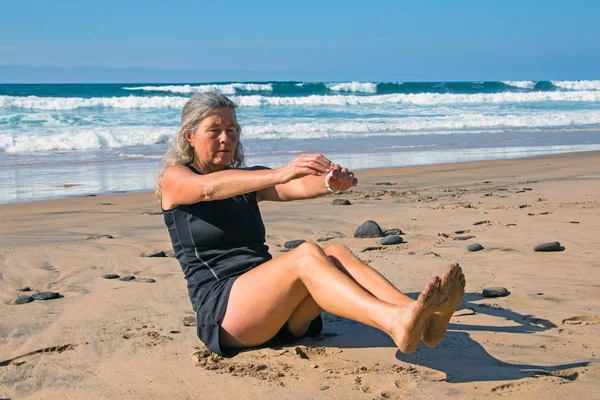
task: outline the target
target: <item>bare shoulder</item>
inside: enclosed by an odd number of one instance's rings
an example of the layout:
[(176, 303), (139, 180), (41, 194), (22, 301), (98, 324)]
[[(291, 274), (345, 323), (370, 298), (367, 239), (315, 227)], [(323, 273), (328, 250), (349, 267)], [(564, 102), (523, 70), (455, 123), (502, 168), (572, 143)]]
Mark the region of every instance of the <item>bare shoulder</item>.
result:
[(171, 182), (175, 180), (176, 181), (184, 177), (195, 175), (188, 167), (181, 165), (171, 165), (166, 168), (163, 173), (163, 183), (169, 184)]

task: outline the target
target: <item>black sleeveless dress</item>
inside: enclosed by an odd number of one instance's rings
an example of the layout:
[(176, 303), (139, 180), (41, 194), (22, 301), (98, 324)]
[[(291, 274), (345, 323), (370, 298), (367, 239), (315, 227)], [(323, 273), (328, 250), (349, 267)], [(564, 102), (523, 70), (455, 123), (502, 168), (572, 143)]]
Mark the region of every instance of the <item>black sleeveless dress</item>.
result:
[[(265, 228), (256, 199), (256, 191), (220, 200), (200, 202), (189, 205), (181, 205), (170, 210), (163, 210), (164, 219), (170, 235), (174, 251), (183, 271), (192, 305), (197, 315), (197, 330), (199, 338), (215, 353), (226, 356), (235, 354), (236, 350), (222, 348), (219, 341), (219, 323), (225, 312), (232, 285), (237, 277), (272, 258), (265, 243)], [(273, 344), (282, 344), (296, 339), (284, 326), (273, 340)], [(322, 328), (322, 322), (320, 317), (310, 327), (308, 335), (319, 334)], [(194, 173), (201, 174), (195, 168), (189, 167)], [(265, 167), (253, 167), (248, 170), (263, 169)]]

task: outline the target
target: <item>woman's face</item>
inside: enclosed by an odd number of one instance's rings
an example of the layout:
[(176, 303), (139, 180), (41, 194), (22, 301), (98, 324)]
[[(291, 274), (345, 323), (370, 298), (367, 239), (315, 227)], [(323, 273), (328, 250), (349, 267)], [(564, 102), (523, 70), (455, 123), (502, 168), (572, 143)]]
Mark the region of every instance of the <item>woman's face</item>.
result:
[(213, 171), (223, 170), (232, 160), (235, 153), (238, 140), (237, 123), (235, 110), (230, 108), (214, 109), (210, 115), (202, 120), (194, 133), (190, 135), (189, 132), (186, 138), (195, 151), (197, 162), (200, 166), (206, 165)]

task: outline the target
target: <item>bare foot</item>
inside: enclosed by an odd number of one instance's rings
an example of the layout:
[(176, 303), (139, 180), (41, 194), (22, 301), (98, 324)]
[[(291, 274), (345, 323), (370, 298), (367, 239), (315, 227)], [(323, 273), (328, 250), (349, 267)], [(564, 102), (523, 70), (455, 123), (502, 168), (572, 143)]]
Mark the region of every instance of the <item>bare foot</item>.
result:
[(420, 346), (421, 335), (424, 325), (434, 313), (443, 311), (445, 296), (441, 296), (440, 289), (442, 282), (436, 275), (419, 296), (417, 300), (405, 306), (399, 308), (397, 314), (391, 317), (387, 331), (393, 339), (399, 350), (405, 353), (412, 353)]
[(421, 337), (426, 346), (433, 347), (441, 343), (447, 330), (450, 319), (463, 298), (466, 281), (458, 262), (449, 265), (441, 280), (440, 297), (442, 304), (441, 310), (432, 313), (424, 323)]

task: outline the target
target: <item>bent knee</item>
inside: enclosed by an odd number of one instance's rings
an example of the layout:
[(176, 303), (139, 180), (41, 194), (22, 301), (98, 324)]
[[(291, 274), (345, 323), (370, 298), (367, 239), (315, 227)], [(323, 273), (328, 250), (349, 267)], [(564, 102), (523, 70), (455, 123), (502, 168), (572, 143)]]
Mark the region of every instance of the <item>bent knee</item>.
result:
[(348, 247), (342, 244), (338, 243), (334, 243), (328, 245), (323, 249), (326, 254), (330, 256), (334, 256), (342, 254), (347, 253), (350, 251)]
[(296, 248), (296, 252), (306, 256), (313, 256), (317, 257), (322, 256), (320, 257), (325, 256), (325, 253), (321, 247), (315, 243), (311, 242), (303, 242), (297, 247)]

